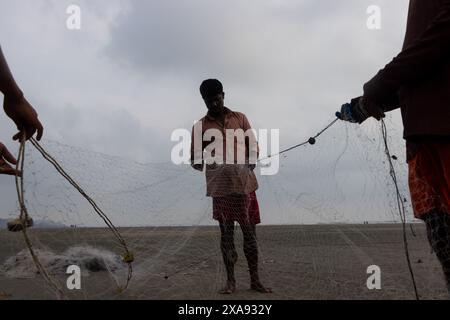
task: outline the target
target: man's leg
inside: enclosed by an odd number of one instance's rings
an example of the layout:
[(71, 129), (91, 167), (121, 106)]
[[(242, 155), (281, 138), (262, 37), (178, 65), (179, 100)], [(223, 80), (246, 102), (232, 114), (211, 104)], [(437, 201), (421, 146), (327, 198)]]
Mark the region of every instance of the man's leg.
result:
[(450, 294), (450, 142), (434, 141), (427, 139), (420, 139), (413, 141), (407, 140), (407, 148), (409, 175), (409, 186), (414, 213), (416, 218), (424, 220), (426, 224), (428, 240), (432, 248), (439, 260), (445, 275), (447, 288)]
[(230, 294), (235, 292), (236, 288), (236, 284), (234, 272), (234, 267), (237, 261), (238, 256), (235, 248), (234, 241), (234, 221), (226, 221), (220, 223), (221, 237), (221, 248), (223, 259), (225, 266), (227, 274), (227, 282), (224, 288), (219, 293), (226, 294)]
[(426, 225), (428, 239), (432, 248), (441, 264), (446, 280), (447, 289), (450, 295), (450, 214), (448, 213), (435, 211), (424, 216), (424, 218)]
[(258, 266), (258, 249), (256, 235), (256, 225), (241, 224), (241, 228), (243, 233), (244, 243), (244, 251), (248, 264), (251, 282), (251, 289), (260, 292), (264, 293), (268, 293), (272, 292), (270, 288), (265, 288), (262, 284), (259, 277)]

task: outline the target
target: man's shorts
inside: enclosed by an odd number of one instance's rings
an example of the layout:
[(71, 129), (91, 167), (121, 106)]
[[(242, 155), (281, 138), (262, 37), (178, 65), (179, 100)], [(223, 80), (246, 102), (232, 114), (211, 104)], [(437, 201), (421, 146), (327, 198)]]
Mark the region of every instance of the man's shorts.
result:
[(409, 168), (409, 186), (415, 218), (424, 219), (425, 215), (434, 211), (442, 212), (450, 214), (450, 142), (436, 141), (438, 142), (428, 141), (408, 143), (409, 155), (413, 149), (414, 151), (413, 155), (409, 158), (408, 164)]
[(221, 223), (235, 221), (242, 225), (255, 225), (260, 223), (260, 213), (258, 201), (255, 192), (248, 194), (233, 194), (223, 197), (213, 197), (213, 218)]

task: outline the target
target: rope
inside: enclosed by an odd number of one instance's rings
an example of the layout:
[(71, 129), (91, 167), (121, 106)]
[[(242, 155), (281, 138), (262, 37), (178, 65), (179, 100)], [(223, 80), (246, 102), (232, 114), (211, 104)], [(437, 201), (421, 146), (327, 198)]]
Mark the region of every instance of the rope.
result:
[[(403, 199), (398, 186), (397, 179), (394, 167), (392, 161), (393, 157), (391, 156), (388, 144), (387, 137), (387, 129), (383, 118), (381, 124), (383, 138), (385, 147), (385, 152), (388, 159), (389, 164), (390, 168), (390, 175), (394, 183), (396, 190), (396, 197), (399, 214), (402, 222), (403, 235), (403, 239), (406, 259), (407, 259), (408, 267), (413, 285), (416, 299), (420, 300), (418, 292), (414, 274), (409, 253), (408, 242), (406, 232), (406, 211), (404, 206)], [(266, 158), (258, 160), (258, 162), (269, 159), (272, 157), (281, 155), (292, 150), (308, 144), (314, 145), (318, 137), (335, 124), (340, 119), (336, 118), (316, 135), (303, 142), (288, 148), (276, 154), (271, 155)], [(411, 231), (414, 237), (416, 235), (411, 225)]]
[(268, 157), (261, 159), (260, 159), (256, 162), (260, 162), (266, 160), (267, 160), (273, 157), (278, 156), (290, 151), (305, 145), (308, 144), (314, 145), (316, 143), (316, 139), (332, 126), (339, 120), (341, 119), (337, 118), (336, 118), (318, 133), (314, 136), (303, 142), (283, 150), (276, 154), (270, 155)]
[(27, 211), (24, 194), (25, 194), (23, 172), (24, 174), (24, 163), (25, 153), (26, 133), (24, 132), (20, 146), (19, 151), (18, 160), (16, 166), (16, 174), (15, 179), (18, 198), (20, 209), (20, 215), (19, 220), (22, 225), (22, 232), (24, 239), (34, 263), (37, 268), (39, 273), (43, 276), (52, 289), (54, 289), (57, 294), (58, 299), (62, 299), (65, 297), (64, 293), (60, 287), (55, 283), (41, 263), (33, 248), (33, 246), (28, 236), (27, 231), (27, 224), (30, 218)]
[[(125, 286), (121, 287), (116, 281), (119, 291), (122, 292), (127, 289), (131, 280), (133, 271), (132, 267), (132, 263), (134, 260), (134, 256), (132, 252), (130, 252), (125, 241), (118, 230), (107, 216), (98, 206), (92, 198), (86, 194), (82, 188), (77, 184), (61, 166), (34, 138), (29, 139), (33, 145), (42, 155), (46, 160), (50, 162), (63, 177), (90, 203), (94, 210), (102, 219), (114, 235), (125, 252), (122, 257), (124, 262), (128, 264), (128, 273)], [(64, 295), (63, 291), (59, 287), (51, 278), (48, 273), (42, 265), (39, 260), (33, 249), (32, 244), (27, 234), (27, 221), (30, 220), (25, 203), (23, 182), (25, 149), (26, 139), (24, 135), (20, 145), (19, 154), (16, 169), (18, 173), (16, 175), (16, 184), (18, 197), (20, 208), (20, 216), (19, 220), (23, 226), (22, 231), (25, 238), (25, 241), (35, 264), (39, 271), (48, 283), (58, 294), (58, 298), (62, 299)], [(20, 171), (22, 175), (18, 175)]]
[(413, 285), (416, 299), (420, 300), (413, 271), (409, 253), (408, 242), (406, 232), (406, 212), (402, 196), (399, 189), (397, 181), (396, 173), (392, 161), (393, 157), (391, 156), (388, 144), (387, 131), (386, 125), (383, 119), (381, 121), (381, 127), (385, 148), (385, 153), (387, 157), (389, 163), (390, 169), (390, 175), (394, 183), (396, 191), (396, 197), (399, 214), (402, 222), (403, 232), (403, 238), (406, 260), (407, 258), (408, 267)]
[(118, 284), (119, 291), (123, 291), (127, 288), (132, 277), (132, 263), (134, 260), (134, 256), (132, 252), (130, 252), (125, 241), (118, 230), (107, 216), (99, 207), (93, 199), (88, 195), (85, 192), (69, 175), (53, 157), (33, 138), (29, 139), (33, 145), (42, 155), (46, 160), (50, 162), (61, 175), (88, 201), (95, 211), (101, 218), (112, 232), (125, 252), (123, 256), (123, 261), (128, 264), (128, 274), (126, 283), (124, 287), (120, 287)]

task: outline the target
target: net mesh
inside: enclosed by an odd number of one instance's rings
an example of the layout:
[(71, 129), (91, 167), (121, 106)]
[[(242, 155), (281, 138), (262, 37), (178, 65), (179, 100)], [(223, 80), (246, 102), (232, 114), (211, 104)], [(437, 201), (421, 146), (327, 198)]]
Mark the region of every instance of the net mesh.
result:
[[(206, 195), (205, 176), (186, 165), (176, 166), (170, 162), (144, 164), (46, 140), (41, 144), (97, 204), (115, 225), (135, 256), (132, 279), (127, 290), (121, 293), (117, 288), (126, 281), (126, 266), (122, 263), (120, 245), (89, 204), (31, 145), (27, 146), (25, 157), (25, 199), (29, 214), (37, 224), (27, 231), (40, 260), (69, 298), (180, 299), (219, 299), (224, 297), (219, 293), (227, 278), (227, 262), (223, 255), (224, 236), (213, 217), (213, 201)], [(271, 176), (258, 175), (259, 167), (255, 171), (259, 185), (256, 195), (259, 203), (261, 223), (254, 232), (233, 227), (233, 247), (227, 232), (227, 252), (233, 252), (228, 260), (233, 262), (237, 288), (235, 294), (226, 297), (240, 299), (373, 299), (396, 298), (414, 299), (414, 289), (405, 256), (402, 229), (394, 183), (391, 179), (379, 123), (369, 122), (362, 126), (341, 124), (331, 127), (313, 146), (306, 145), (282, 155), (278, 174)], [(424, 226), (413, 218), (407, 185), (407, 172), (404, 146), (400, 129), (388, 118), (389, 144), (400, 193), (406, 209), (408, 250), (420, 298), (447, 298), (440, 265), (430, 251)], [(1, 251), (0, 283), (17, 298), (55, 298), (55, 294), (38, 274), (19, 234), (0, 231)], [(66, 267), (73, 264), (82, 268), (82, 290), (66, 290)], [(256, 249), (260, 281), (275, 292), (265, 295), (249, 291)], [(381, 290), (370, 290), (367, 285), (368, 277), (367, 268), (372, 265), (379, 266), (381, 271)], [(242, 206), (229, 199), (223, 203), (229, 210), (242, 212)], [(21, 213), (18, 209), (1, 218), (15, 218)], [(261, 164), (268, 166), (273, 159)], [(248, 212), (249, 205), (244, 201), (244, 206)]]

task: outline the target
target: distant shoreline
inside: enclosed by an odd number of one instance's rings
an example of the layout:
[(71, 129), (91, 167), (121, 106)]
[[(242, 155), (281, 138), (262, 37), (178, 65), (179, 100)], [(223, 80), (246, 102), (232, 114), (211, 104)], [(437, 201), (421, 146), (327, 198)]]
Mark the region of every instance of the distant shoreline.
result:
[[(353, 222), (349, 223), (328, 223), (306, 224), (259, 224), (257, 228), (266, 228), (289, 227), (318, 227), (322, 226), (326, 227), (335, 226), (381, 226), (390, 225), (395, 226), (402, 225), (402, 222), (376, 222), (360, 223)], [(149, 228), (160, 229), (181, 229), (204, 228), (217, 228), (219, 224), (213, 224), (209, 225), (186, 225), (170, 226), (164, 225), (156, 226), (158, 225), (150, 226), (115, 226), (119, 229), (145, 229)], [(88, 230), (99, 230), (108, 229), (108, 226), (40, 226), (38, 225), (30, 229), (39, 230), (57, 230), (66, 229), (75, 230), (79, 229)], [(421, 225), (422, 221), (412, 221), (406, 222), (406, 225)], [(0, 231), (8, 229), (4, 226), (0, 225)]]

